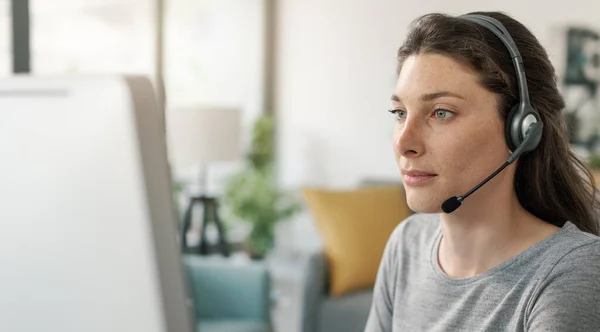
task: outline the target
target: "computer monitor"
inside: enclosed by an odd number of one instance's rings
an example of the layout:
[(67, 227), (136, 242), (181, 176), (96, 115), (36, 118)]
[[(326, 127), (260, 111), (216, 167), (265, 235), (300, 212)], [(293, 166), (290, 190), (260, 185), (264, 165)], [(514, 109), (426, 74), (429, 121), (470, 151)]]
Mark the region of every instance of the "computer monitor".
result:
[(0, 243), (0, 331), (21, 332), (192, 332), (195, 324), (177, 240), (177, 223), (172, 193), (161, 108), (157, 107), (156, 98), (149, 80), (140, 77), (92, 76), (75, 78), (14, 77), (0, 80)]

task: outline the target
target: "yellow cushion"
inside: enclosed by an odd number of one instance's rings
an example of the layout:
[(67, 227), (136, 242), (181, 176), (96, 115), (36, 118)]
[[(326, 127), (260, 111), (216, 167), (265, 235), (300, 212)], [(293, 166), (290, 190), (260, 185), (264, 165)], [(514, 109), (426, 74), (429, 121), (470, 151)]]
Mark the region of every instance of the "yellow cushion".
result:
[(388, 239), (395, 227), (411, 213), (406, 203), (404, 191), (400, 186), (384, 186), (345, 191), (338, 191), (310, 188), (304, 188), (303, 194), (308, 207), (312, 214), (324, 242), (324, 248), (330, 271), (330, 295), (338, 296), (351, 291), (373, 286), (375, 281), (380, 261)]

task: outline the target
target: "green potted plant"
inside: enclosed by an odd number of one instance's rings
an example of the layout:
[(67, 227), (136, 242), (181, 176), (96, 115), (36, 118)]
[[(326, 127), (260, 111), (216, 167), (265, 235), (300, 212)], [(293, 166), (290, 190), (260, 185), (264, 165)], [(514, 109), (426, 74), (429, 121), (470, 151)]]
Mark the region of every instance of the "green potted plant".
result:
[(252, 224), (245, 248), (250, 256), (255, 259), (263, 258), (272, 248), (274, 244), (274, 233), (276, 224), (291, 217), (301, 209), (301, 205), (289, 195), (282, 192), (278, 187), (275, 176), (274, 161), (274, 126), (273, 119), (267, 115), (261, 115), (254, 124), (252, 134), (250, 150), (245, 157), (245, 164), (243, 169), (229, 178), (225, 186), (224, 205), (235, 218)]

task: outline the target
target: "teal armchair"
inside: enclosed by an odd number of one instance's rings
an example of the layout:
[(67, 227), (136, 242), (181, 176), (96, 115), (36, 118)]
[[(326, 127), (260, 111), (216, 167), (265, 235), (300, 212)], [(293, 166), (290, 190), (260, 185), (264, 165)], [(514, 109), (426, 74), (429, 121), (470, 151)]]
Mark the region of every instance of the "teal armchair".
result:
[(238, 265), (233, 264), (225, 259), (206, 258), (206, 257), (189, 255), (183, 257), (184, 266), (187, 270), (197, 320), (198, 332), (272, 332), (270, 309), (270, 277), (266, 267), (257, 263)]

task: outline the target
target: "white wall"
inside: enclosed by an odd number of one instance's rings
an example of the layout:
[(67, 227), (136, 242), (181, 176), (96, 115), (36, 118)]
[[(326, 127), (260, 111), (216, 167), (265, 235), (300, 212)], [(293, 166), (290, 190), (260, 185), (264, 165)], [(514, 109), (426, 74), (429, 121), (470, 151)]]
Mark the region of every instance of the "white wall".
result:
[[(511, 0), (482, 2), (477, 0), (450, 1), (434, 0), (409, 1), (389, 0), (279, 0), (277, 45), (278, 57), (277, 105), (278, 119), (278, 156), (280, 181), (284, 187), (296, 189), (305, 185), (315, 185), (331, 187), (352, 187), (363, 179), (375, 177), (400, 180), (391, 147), (393, 119), (388, 111), (395, 81), (395, 54), (405, 35), (408, 24), (419, 15), (431, 12), (445, 12), (456, 14), (479, 10), (498, 10), (506, 12), (529, 27), (551, 54), (553, 61), (561, 61), (561, 48), (557, 50), (555, 28), (568, 23), (579, 23), (599, 28), (600, 2), (577, 0), (559, 2)], [(296, 225), (296, 235), (314, 238), (314, 229), (306, 217)], [(299, 244), (308, 240), (298, 240)]]

